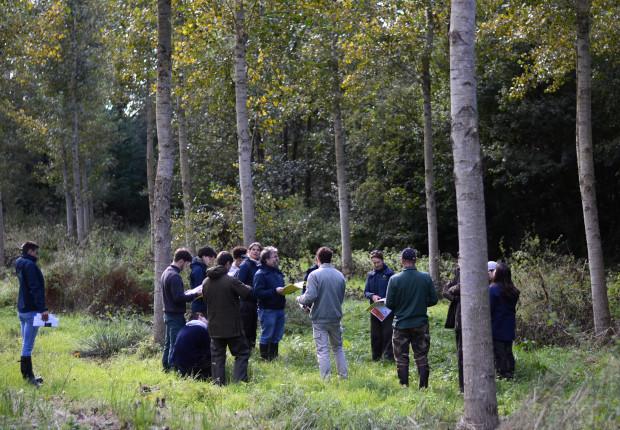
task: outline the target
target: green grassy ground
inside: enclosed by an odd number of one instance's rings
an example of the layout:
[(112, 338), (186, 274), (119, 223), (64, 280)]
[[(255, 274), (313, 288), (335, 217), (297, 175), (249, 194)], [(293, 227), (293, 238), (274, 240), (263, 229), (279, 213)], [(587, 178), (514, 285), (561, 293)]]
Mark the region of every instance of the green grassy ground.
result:
[[(18, 322), (14, 309), (10, 307), (0, 309), (0, 428), (32, 428), (33, 423), (41, 428), (168, 428), (175, 429), (207, 428), (290, 429), (319, 428), (452, 428), (462, 411), (463, 401), (458, 391), (453, 331), (442, 328), (448, 306), (441, 304), (431, 309), (430, 390), (420, 391), (416, 388), (417, 374), (413, 370), (411, 388), (405, 389), (398, 385), (394, 363), (375, 363), (370, 360), (369, 324), (365, 301), (350, 298), (345, 302), (344, 347), (350, 370), (350, 379), (322, 381), (318, 374), (310, 325), (306, 316), (293, 306), (288, 309), (287, 331), (281, 344), (280, 357), (276, 362), (264, 363), (252, 357), (250, 363), (250, 383), (218, 387), (208, 383), (179, 378), (161, 371), (160, 358), (145, 341), (137, 348), (119, 353), (106, 360), (76, 357), (74, 352), (85, 348), (86, 341), (102, 323), (85, 315), (61, 315), (61, 327), (41, 329), (37, 338), (33, 360), (37, 373), (45, 377), (45, 383), (38, 391), (24, 383), (19, 372), (20, 339)], [(498, 381), (498, 398), (500, 415), (505, 416), (515, 411), (544, 377), (546, 383), (564, 378), (577, 382), (597, 364), (597, 354), (580, 349), (554, 348), (527, 349), (516, 345), (517, 368), (515, 382)]]

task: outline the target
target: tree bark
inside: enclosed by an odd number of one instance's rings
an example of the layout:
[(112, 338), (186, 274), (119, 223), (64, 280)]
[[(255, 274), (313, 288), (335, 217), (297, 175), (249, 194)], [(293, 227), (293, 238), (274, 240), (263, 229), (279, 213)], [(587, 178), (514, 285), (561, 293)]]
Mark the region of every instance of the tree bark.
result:
[(338, 62), (339, 57), (337, 43), (337, 38), (335, 35), (332, 40), (331, 64), (332, 80), (332, 117), (334, 129), (334, 135), (336, 162), (338, 195), (341, 234), (342, 258), (342, 271), (344, 275), (349, 276), (352, 274), (352, 255), (350, 239), (349, 206), (349, 200), (347, 186), (346, 162), (344, 146), (345, 146), (345, 132), (342, 118), (341, 105), (342, 96), (340, 76)]
[(191, 218), (192, 210), (191, 178), (189, 160), (189, 146), (187, 136), (187, 121), (184, 108), (182, 104), (181, 98), (179, 95), (177, 102), (178, 132), (179, 146), (181, 179), (182, 191), (182, 198), (184, 210), (185, 244), (192, 252), (195, 249), (193, 241), (193, 230)]
[(240, 190), (241, 196), (243, 232), (243, 241), (247, 244), (256, 241), (256, 229), (251, 159), (252, 151), (252, 144), (250, 140), (248, 114), (247, 110), (248, 86), (246, 55), (246, 45), (248, 38), (245, 28), (245, 17), (243, 0), (235, 0), (235, 31), (236, 35), (234, 67), (236, 106), (236, 117), (238, 144)]
[(155, 154), (153, 142), (153, 123), (153, 110), (151, 94), (150, 90), (151, 86), (151, 81), (147, 78), (145, 104), (146, 128), (146, 164), (147, 186), (149, 204), (150, 224), (149, 228), (151, 239), (151, 250), (153, 250), (155, 228), (154, 230), (154, 205), (155, 171), (156, 167), (155, 163)]
[(434, 187), (433, 158), (432, 117), (431, 88), (430, 61), (432, 53), (434, 32), (432, 10), (432, 0), (428, 0), (426, 4), (426, 16), (427, 20), (426, 41), (424, 52), (422, 59), (422, 85), (424, 112), (424, 151), (426, 205), (428, 240), (429, 264), (429, 271), (436, 288), (440, 285), (439, 264), (440, 259), (438, 242), (437, 219), (437, 214)]
[(81, 164), (81, 179), (83, 202), (83, 223), (84, 229), (86, 236), (90, 232), (91, 228), (92, 221), (90, 217), (91, 211), (90, 204), (91, 206), (91, 199), (88, 180), (88, 173), (87, 164), (85, 160)]
[(156, 113), (158, 144), (159, 151), (154, 192), (154, 210), (155, 230), (154, 253), (154, 316), (153, 335), (156, 342), (162, 343), (164, 339), (163, 300), (160, 278), (163, 272), (172, 259), (170, 207), (171, 191), (174, 163), (174, 149), (171, 124), (172, 118), (171, 86), (172, 76), (172, 63), (171, 59), (172, 43), (171, 0), (158, 0), (158, 17), (157, 80)]
[(464, 397), (464, 414), (459, 423), (460, 428), (493, 429), (499, 425), (497, 406), (495, 376), (490, 317), (487, 268), (487, 240), (480, 146), (479, 142), (475, 66), (475, 22), (476, 0), (452, 0), (449, 38), (450, 46), (451, 137), (453, 149), (456, 192), (461, 279), (461, 306), (465, 392)]
[(65, 199), (66, 213), (66, 224), (67, 237), (71, 238), (75, 236), (75, 229), (74, 210), (73, 199), (69, 182), (70, 181), (68, 169), (68, 157), (65, 144), (63, 141), (61, 152), (62, 158), (62, 165), (63, 187), (64, 195)]
[(2, 190), (0, 190), (0, 267), (5, 267), (5, 233), (4, 216), (3, 207)]
[(590, 0), (576, 0), (577, 20), (577, 38), (576, 42), (577, 56), (576, 146), (579, 182), (582, 204), (590, 274), (592, 298), (595, 332), (597, 336), (608, 336), (611, 332), (611, 321), (607, 291), (602, 246), (598, 216), (592, 135), (591, 106), (591, 79), (590, 28), (590, 12), (591, 4)]

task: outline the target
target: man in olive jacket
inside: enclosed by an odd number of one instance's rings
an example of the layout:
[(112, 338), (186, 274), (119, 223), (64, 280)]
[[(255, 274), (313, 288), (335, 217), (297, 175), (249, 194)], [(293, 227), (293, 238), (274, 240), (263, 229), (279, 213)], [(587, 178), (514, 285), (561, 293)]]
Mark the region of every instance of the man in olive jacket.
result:
[(235, 360), (233, 372), (233, 381), (248, 381), (247, 371), (250, 352), (248, 344), (243, 332), (240, 310), (240, 298), (244, 299), (250, 296), (252, 292), (251, 288), (235, 278), (228, 276), (228, 272), (234, 260), (230, 253), (223, 251), (218, 254), (216, 261), (216, 266), (208, 270), (203, 285), (203, 297), (207, 304), (207, 318), (209, 332), (211, 339), (212, 378), (220, 386), (226, 384), (225, 375), (226, 347), (228, 347)]
[(386, 306), (394, 312), (393, 335), (393, 348), (397, 366), (397, 373), (401, 385), (408, 386), (409, 372), (409, 345), (411, 345), (419, 375), (419, 388), (428, 388), (429, 373), (428, 354), (430, 346), (430, 338), (427, 311), (427, 307), (435, 305), (438, 301), (433, 282), (428, 273), (417, 271), (415, 264), (416, 260), (416, 251), (411, 248), (405, 248), (401, 254), (401, 264), (404, 270), (390, 278), (387, 289)]

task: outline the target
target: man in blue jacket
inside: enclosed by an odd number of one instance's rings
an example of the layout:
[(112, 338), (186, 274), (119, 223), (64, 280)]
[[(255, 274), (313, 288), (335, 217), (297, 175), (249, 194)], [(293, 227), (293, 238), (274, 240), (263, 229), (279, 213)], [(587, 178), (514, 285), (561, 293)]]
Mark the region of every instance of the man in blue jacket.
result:
[[(385, 298), (389, 279), (394, 273), (384, 262), (384, 256), (382, 251), (378, 250), (373, 250), (370, 254), (370, 258), (374, 269), (368, 273), (365, 288), (364, 294), (371, 304)], [(382, 357), (389, 361), (393, 361), (392, 334), (393, 313), (391, 313), (382, 321), (372, 314), (370, 314), (370, 329), (372, 360), (379, 361)]]
[(23, 378), (38, 388), (44, 379), (35, 376), (33, 372), (31, 355), (33, 350), (38, 327), (33, 325), (35, 315), (40, 312), (42, 321), (48, 321), (48, 310), (45, 303), (45, 285), (43, 275), (37, 264), (39, 246), (35, 243), (29, 241), (22, 244), (22, 255), (16, 261), (16, 273), (19, 280), (19, 291), (17, 307), (21, 326), (22, 345), (21, 358), (21, 371)]
[(261, 332), (259, 344), (261, 358), (271, 361), (278, 356), (278, 345), (284, 334), (285, 316), (285, 308), (286, 300), (283, 292), (284, 288), (284, 275), (278, 268), (279, 261), (277, 248), (271, 247), (265, 247), (261, 253), (260, 258), (261, 265), (254, 277), (253, 290), (258, 302), (258, 315), (261, 326)]
[(213, 248), (206, 246), (199, 249), (196, 257), (194, 257), (190, 265), (190, 273), (189, 277), (190, 283), (190, 288), (194, 288), (202, 284), (206, 276), (206, 271), (213, 263), (217, 255)]
[[(241, 299), (240, 304), (240, 309), (244, 335), (251, 350), (255, 348), (258, 323), (257, 301), (255, 296), (253, 294)], [(254, 283), (254, 277), (260, 265), (260, 255), (263, 248), (259, 242), (254, 242), (249, 245), (247, 249), (247, 258), (242, 262), (236, 275), (237, 279), (247, 286), (252, 287)]]

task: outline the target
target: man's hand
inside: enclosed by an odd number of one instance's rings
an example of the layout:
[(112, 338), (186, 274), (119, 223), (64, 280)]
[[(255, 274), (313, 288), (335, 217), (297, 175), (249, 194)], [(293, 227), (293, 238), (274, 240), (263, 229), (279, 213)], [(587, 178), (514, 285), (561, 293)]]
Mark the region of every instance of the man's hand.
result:
[(381, 297), (377, 295), (372, 295), (372, 298), (373, 302), (377, 302), (377, 301), (381, 300)]
[(277, 293), (281, 295), (284, 295), (284, 287), (277, 287), (276, 290)]
[(41, 313), (41, 320), (45, 322), (47, 322), (49, 318), (49, 313), (46, 311)]

